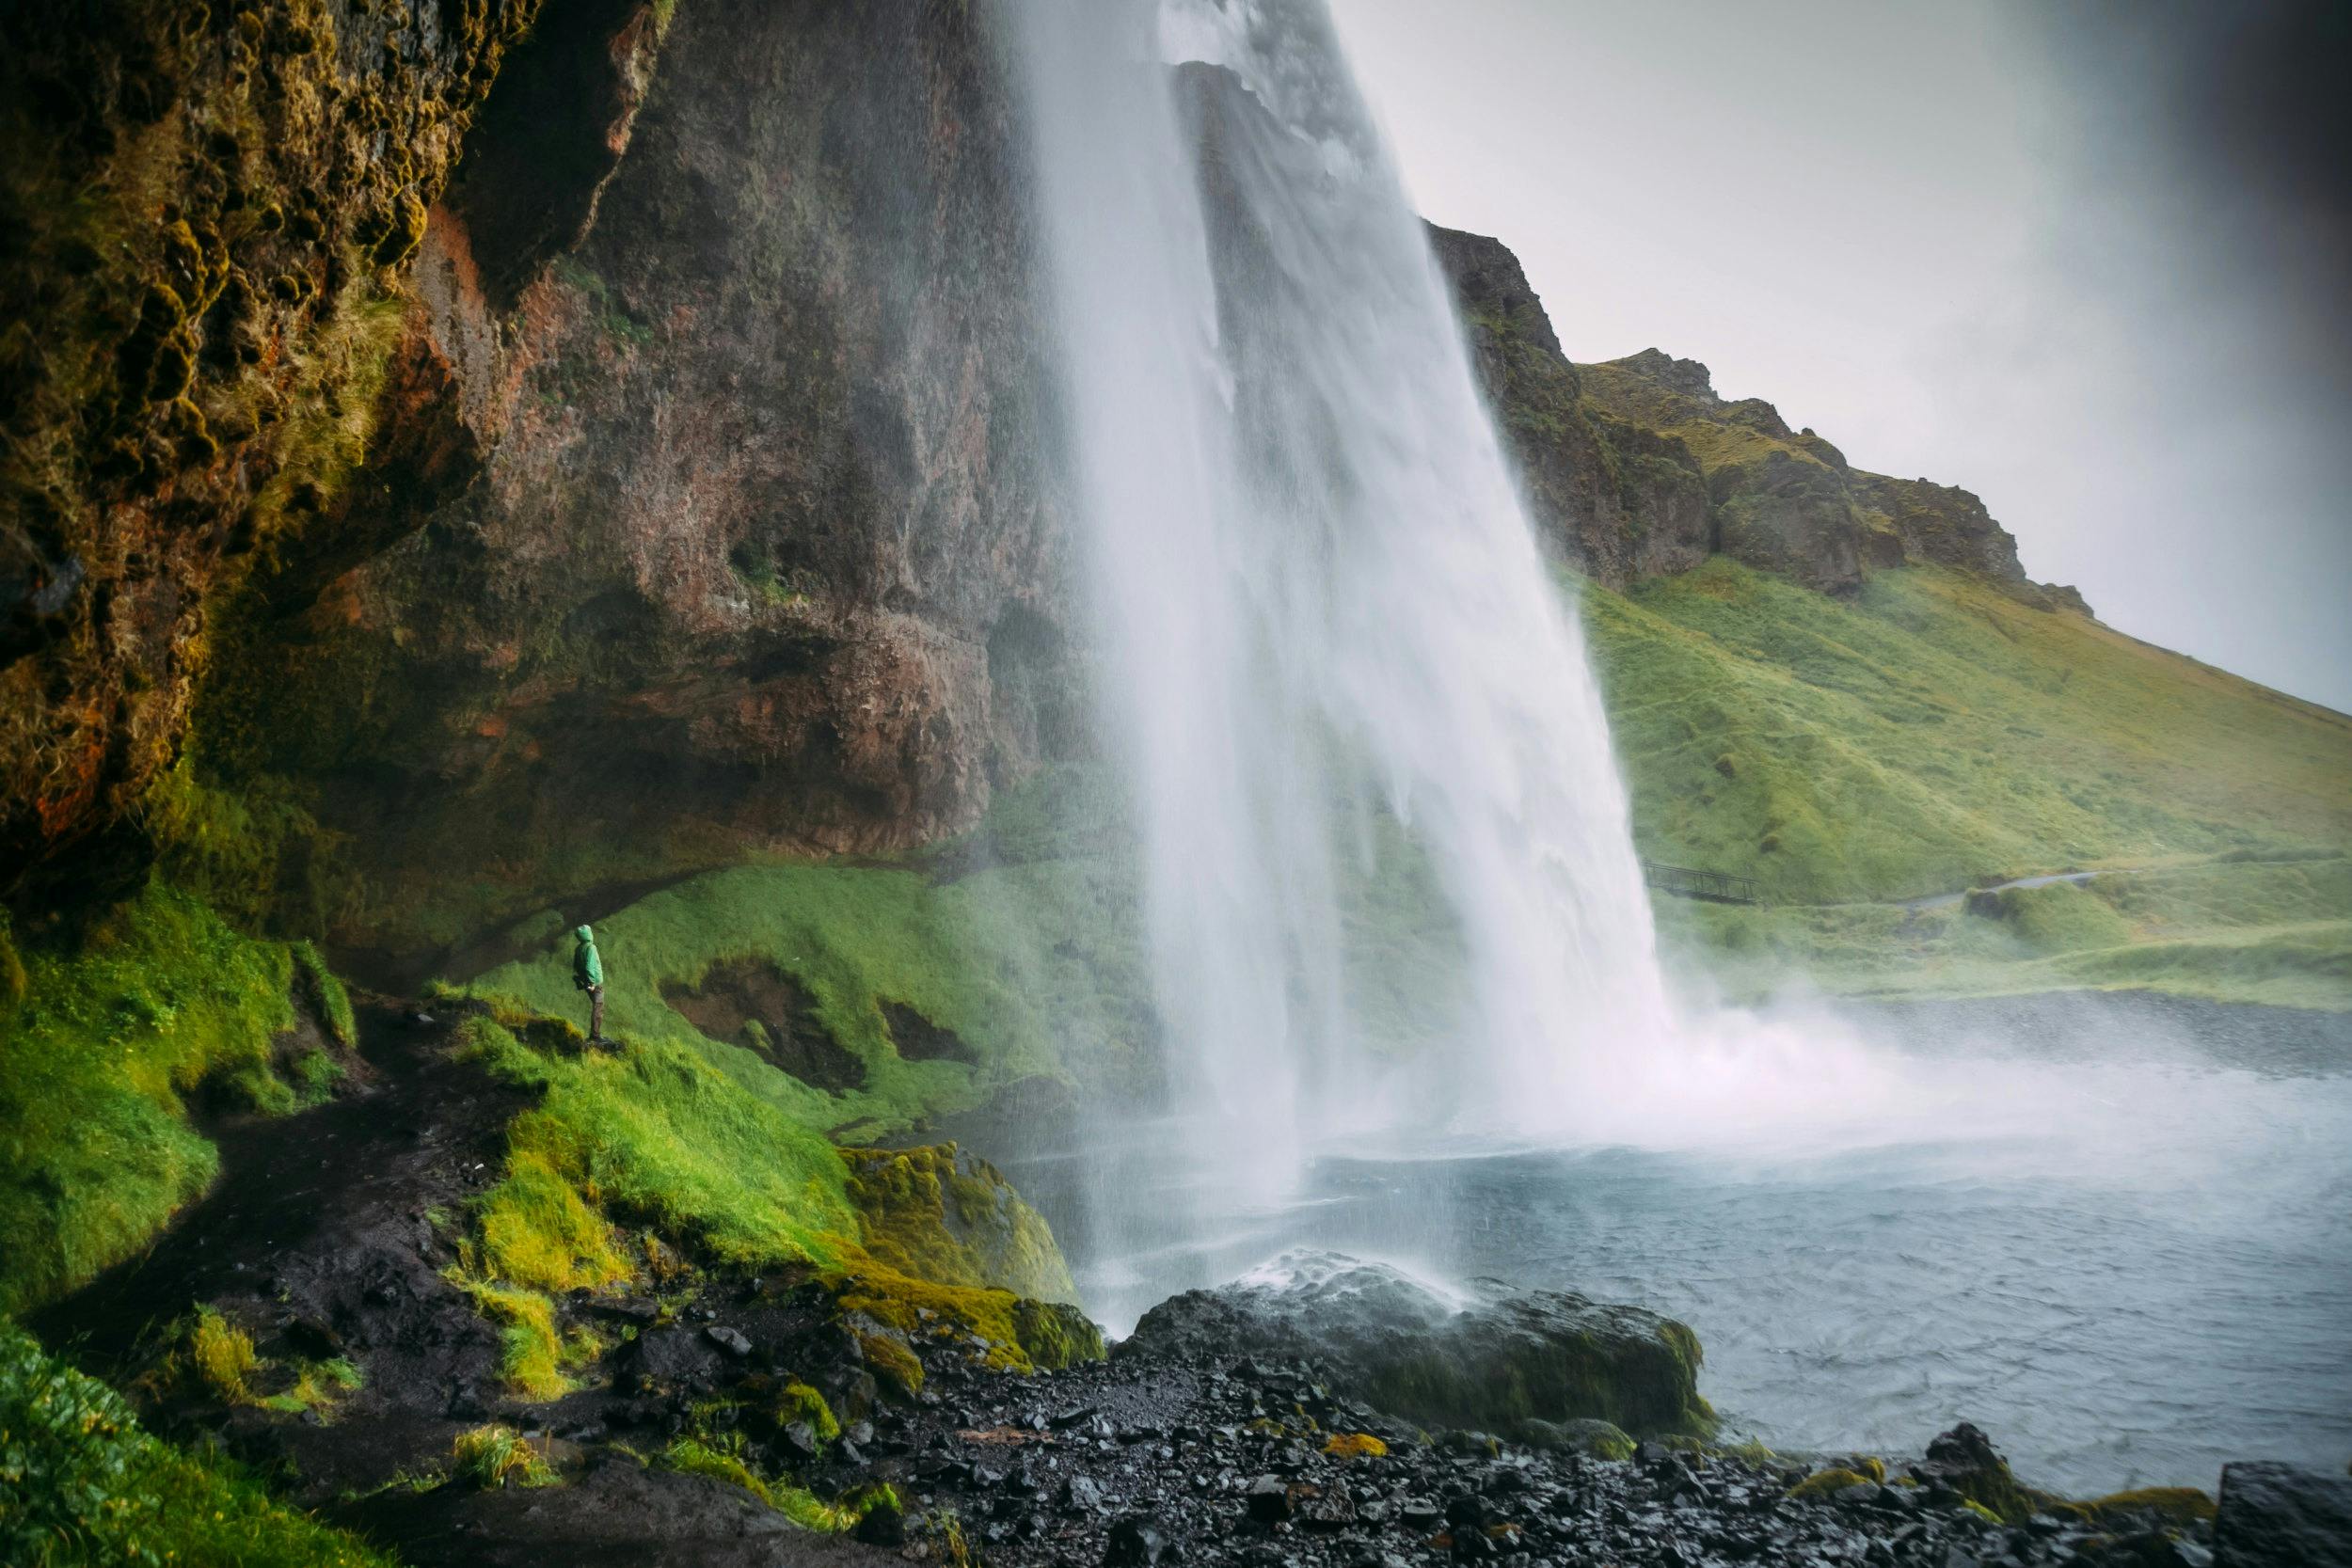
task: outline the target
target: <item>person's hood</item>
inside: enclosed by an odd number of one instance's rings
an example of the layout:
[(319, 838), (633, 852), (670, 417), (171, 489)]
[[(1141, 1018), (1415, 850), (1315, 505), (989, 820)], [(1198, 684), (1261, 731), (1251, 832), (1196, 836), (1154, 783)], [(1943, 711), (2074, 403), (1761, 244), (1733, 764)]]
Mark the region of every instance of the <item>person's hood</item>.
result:
[(576, 927), (575, 936), (580, 942), (593, 942), (593, 937), (591, 927), (584, 924)]

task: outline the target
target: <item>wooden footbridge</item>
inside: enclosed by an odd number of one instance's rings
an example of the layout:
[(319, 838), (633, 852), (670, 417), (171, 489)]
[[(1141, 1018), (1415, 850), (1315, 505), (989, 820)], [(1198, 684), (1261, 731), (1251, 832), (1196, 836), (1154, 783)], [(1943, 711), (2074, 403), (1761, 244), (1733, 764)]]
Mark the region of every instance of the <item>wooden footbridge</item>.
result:
[(1645, 881), (1653, 888), (1671, 895), (1721, 903), (1753, 905), (1764, 902), (1761, 885), (1756, 879), (1729, 873), (1669, 865), (1645, 859), (1641, 863)]

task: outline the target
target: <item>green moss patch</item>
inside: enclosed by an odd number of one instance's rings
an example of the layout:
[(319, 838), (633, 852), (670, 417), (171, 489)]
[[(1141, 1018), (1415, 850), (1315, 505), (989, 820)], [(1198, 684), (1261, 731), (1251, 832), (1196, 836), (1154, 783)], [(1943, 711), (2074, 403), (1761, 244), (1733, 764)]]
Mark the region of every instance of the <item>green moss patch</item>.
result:
[[(873, 1133), (905, 1128), (920, 1117), (973, 1107), (1013, 1080), (1041, 1076), (1117, 1080), (1141, 1073), (1156, 1044), (1152, 1022), (1136, 1002), (1148, 991), (1129, 879), (1106, 860), (1059, 860), (987, 868), (945, 883), (916, 868), (769, 863), (713, 872), (644, 898), (596, 926), (607, 972), (608, 1030), (691, 1052), (804, 1125)], [(463, 989), (503, 1007), (537, 1014), (585, 1017), (569, 974), (569, 943), (552, 941), (541, 954), (495, 969)], [(892, 1034), (893, 1010), (954, 1037), (958, 1052), (918, 1044), (911, 1060)], [(794, 1073), (811, 1036), (856, 1065)], [(753, 1037), (735, 1015), (761, 1026)]]
[(915, 1278), (869, 1261), (862, 1261), (838, 1283), (842, 1307), (911, 1338), (933, 1338), (977, 1344), (979, 1361), (993, 1370), (1011, 1371), (1054, 1370), (1105, 1358), (1106, 1349), (1099, 1329), (1076, 1307), (1020, 1297), (1005, 1290), (946, 1286)]
[(240, 936), (197, 899), (156, 881), (72, 943), (23, 945), (25, 994), (11, 1015), (0, 1015), (0, 1231), (12, 1239), (0, 1261), (0, 1309), (24, 1310), (79, 1285), (136, 1249), (211, 1182), (218, 1165), (215, 1148), (188, 1121), (187, 1100), (201, 1088), (228, 1106), (289, 1111), (317, 1085), (285, 1081), (274, 1067), (274, 1041), (294, 1026), (295, 956), (285, 944)]
[(1048, 1226), (991, 1165), (947, 1145), (899, 1151), (849, 1148), (840, 1151), (849, 1170), (848, 1196), (858, 1212), (863, 1245), (871, 1258), (904, 1275), (948, 1285), (994, 1287), (1041, 1300), (1075, 1303), (1076, 1288)]
[(715, 1259), (756, 1268), (782, 1262), (834, 1263), (839, 1256), (837, 1238), (856, 1233), (842, 1163), (826, 1140), (707, 1062), (697, 1051), (667, 1040), (631, 1039), (622, 1052), (573, 1053), (528, 1046), (500, 1023), (479, 1016), (466, 1024), (469, 1048), (496, 1075), (542, 1089), (542, 1102), (510, 1126), (508, 1179), (489, 1197), (484, 1212), (501, 1227), (491, 1266), (513, 1266), (544, 1282), (570, 1273), (581, 1284), (611, 1276), (618, 1256), (598, 1249), (595, 1231), (563, 1196), (566, 1191), (590, 1212), (634, 1220), (691, 1242)]
[(213, 1568), (389, 1568), (389, 1560), (349, 1535), (324, 1527), (275, 1500), (257, 1483), (226, 1461), (183, 1453), (143, 1431), (126, 1402), (103, 1385), (51, 1358), (24, 1332), (0, 1323), (0, 1560), (66, 1567), (167, 1563)]

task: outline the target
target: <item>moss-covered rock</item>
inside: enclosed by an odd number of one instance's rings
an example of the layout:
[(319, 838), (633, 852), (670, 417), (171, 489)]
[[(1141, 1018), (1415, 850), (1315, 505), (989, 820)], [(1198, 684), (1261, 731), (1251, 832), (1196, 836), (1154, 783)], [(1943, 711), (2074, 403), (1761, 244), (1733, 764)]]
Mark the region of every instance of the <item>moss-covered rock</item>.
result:
[(2211, 1496), (2193, 1488), (2144, 1488), (2077, 1501), (2026, 1485), (2015, 1479), (2007, 1462), (1979, 1429), (1963, 1422), (1931, 1442), (1923, 1459), (1910, 1466), (1910, 1478), (1922, 1484), (1948, 1489), (1972, 1506), (2003, 1522), (2019, 1525), (2036, 1513), (2073, 1518), (2107, 1528), (2177, 1527), (2214, 1518), (2216, 1506)]
[(903, 1274), (943, 1284), (999, 1288), (1043, 1302), (1076, 1303), (1076, 1291), (1065, 1260), (1045, 1221), (1026, 1204), (994, 1168), (950, 1144), (902, 1150), (843, 1148), (849, 1170), (848, 1196), (859, 1213), (864, 1245), (870, 1256)]
[(1526, 1446), (1549, 1451), (1577, 1453), (1597, 1459), (1620, 1461), (1633, 1457), (1637, 1440), (1612, 1422), (1592, 1418), (1577, 1418), (1556, 1422), (1530, 1418), (1510, 1429), (1508, 1435)]
[(379, 7), (369, 0), (260, 0), (241, 8), (145, 0), (100, 0), (88, 5), (10, 7), (0, 25), (0, 319), (12, 324), (0, 346), (0, 894), (17, 894), (63, 850), (130, 822), (151, 781), (173, 761), (210, 649), (205, 633), (211, 605), (263, 552), (333, 510), (332, 488), (297, 512), (272, 499), (273, 480), (332, 431), (365, 448), (376, 422), (362, 363), (337, 352), (350, 314), (392, 296), (504, 51), (532, 25), (540, 0), (485, 0), (461, 8)]
[(909, 1276), (879, 1264), (856, 1265), (838, 1283), (839, 1301), (864, 1338), (884, 1328), (913, 1341), (938, 1341), (968, 1349), (971, 1359), (993, 1370), (1009, 1371), (1054, 1370), (1105, 1357), (1102, 1331), (1075, 1306), (1028, 1299), (999, 1289), (946, 1286)]
[(1695, 1388), (1701, 1348), (1688, 1326), (1635, 1307), (1604, 1306), (1565, 1291), (1518, 1292), (1483, 1281), (1480, 1298), (1464, 1305), (1445, 1300), (1393, 1269), (1325, 1254), (1290, 1254), (1279, 1264), (1280, 1282), (1239, 1284), (1181, 1294), (1147, 1312), (1119, 1354), (1215, 1359), (1257, 1355), (1321, 1363), (1348, 1393), (1382, 1410), (1433, 1426), (1508, 1432), (1529, 1421), (1602, 1420), (1637, 1436), (1711, 1434), (1716, 1418)]
[(1793, 1497), (1807, 1498), (1826, 1496), (1856, 1486), (1879, 1484), (1870, 1475), (1846, 1466), (1829, 1466), (1810, 1474), (1791, 1488), (1788, 1495)]

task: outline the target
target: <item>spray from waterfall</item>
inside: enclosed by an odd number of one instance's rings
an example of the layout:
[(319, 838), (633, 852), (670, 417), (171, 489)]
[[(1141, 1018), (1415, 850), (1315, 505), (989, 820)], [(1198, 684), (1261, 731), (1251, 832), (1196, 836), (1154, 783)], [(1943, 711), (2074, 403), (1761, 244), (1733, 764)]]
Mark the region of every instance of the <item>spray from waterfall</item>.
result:
[[(1543, 559), (1469, 361), (1445, 283), (1317, 0), (1006, 0), (1001, 15), (1025, 95), (1073, 504), (1092, 575), (1106, 720), (1139, 806), (1145, 918), (1175, 1095), (1170, 1136), (1142, 1159), (1146, 1130), (1123, 1131), (1096, 1187), (1094, 1219), (1139, 1271), (1089, 1297), (1108, 1317), (1284, 1242), (1280, 1208), (1314, 1151), (1375, 1136), (1597, 1141), (1756, 1117), (1759, 1085), (1787, 1083), (1790, 1035), (1679, 1015), (1669, 1000), (1600, 698), (1561, 580)], [(1874, 1094), (1856, 1071), (1843, 1104), (1865, 1112)]]

